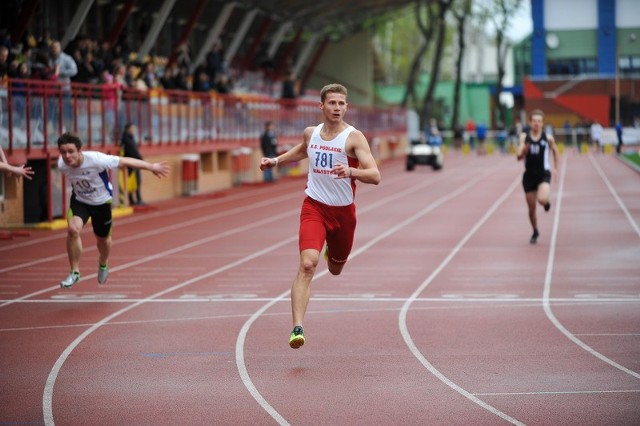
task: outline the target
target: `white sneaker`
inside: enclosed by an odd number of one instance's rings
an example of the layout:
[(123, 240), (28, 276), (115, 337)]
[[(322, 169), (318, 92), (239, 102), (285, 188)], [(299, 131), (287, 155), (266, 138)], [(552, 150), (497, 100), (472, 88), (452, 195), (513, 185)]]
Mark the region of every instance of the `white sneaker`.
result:
[(80, 278), (80, 273), (76, 271), (72, 271), (67, 278), (66, 278), (60, 282), (60, 287), (63, 288), (71, 288), (74, 284), (78, 282)]
[(109, 270), (108, 266), (103, 267), (99, 266), (97, 277), (99, 285), (100, 284), (105, 284), (108, 278)]

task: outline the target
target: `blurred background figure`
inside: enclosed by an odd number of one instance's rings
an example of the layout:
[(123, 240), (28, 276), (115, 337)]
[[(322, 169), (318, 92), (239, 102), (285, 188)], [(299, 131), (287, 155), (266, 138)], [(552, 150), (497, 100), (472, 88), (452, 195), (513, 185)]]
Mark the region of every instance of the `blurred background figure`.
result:
[[(266, 121), (265, 124), (265, 129), (260, 138), (262, 152), (264, 157), (271, 158), (276, 157), (277, 145), (277, 139), (275, 134), (274, 125), (272, 121)], [(264, 182), (274, 182), (275, 180), (272, 167), (264, 170)]]
[[(121, 140), (122, 156), (143, 160), (143, 158), (138, 149), (136, 139), (135, 140), (136, 126), (130, 122), (125, 125), (123, 134)], [(130, 205), (144, 205), (143, 201), (141, 197), (141, 174), (139, 169), (129, 168), (127, 181), (129, 202)]]

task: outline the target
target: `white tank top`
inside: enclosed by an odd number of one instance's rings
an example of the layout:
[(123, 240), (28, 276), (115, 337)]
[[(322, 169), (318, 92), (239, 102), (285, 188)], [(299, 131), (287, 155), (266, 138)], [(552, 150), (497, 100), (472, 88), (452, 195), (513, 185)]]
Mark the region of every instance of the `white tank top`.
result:
[(321, 138), (320, 133), (324, 124), (316, 126), (308, 143), (307, 151), (309, 162), (309, 169), (307, 186), (305, 193), (313, 199), (327, 205), (334, 206), (345, 206), (353, 203), (355, 194), (355, 180), (348, 178), (336, 178), (331, 171), (334, 166), (340, 163), (353, 167), (357, 167), (357, 160), (348, 158), (346, 151), (346, 141), (350, 133), (356, 129), (350, 125), (336, 136), (333, 140), (327, 141)]

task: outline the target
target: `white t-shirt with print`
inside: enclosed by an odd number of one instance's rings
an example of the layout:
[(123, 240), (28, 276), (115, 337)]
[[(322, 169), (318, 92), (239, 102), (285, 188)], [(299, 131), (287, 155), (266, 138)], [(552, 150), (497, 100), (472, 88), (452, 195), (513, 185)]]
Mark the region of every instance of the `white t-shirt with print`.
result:
[(95, 151), (83, 151), (83, 163), (78, 167), (71, 167), (66, 165), (60, 156), (58, 160), (58, 168), (68, 179), (77, 200), (88, 205), (102, 205), (112, 200), (113, 188), (109, 178), (108, 170), (113, 169), (117, 169), (119, 165), (120, 157), (106, 154)]

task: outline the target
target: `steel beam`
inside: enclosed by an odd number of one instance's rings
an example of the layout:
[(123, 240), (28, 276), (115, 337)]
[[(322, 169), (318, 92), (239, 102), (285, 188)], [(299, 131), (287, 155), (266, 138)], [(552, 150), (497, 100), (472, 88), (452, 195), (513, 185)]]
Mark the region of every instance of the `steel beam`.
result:
[(155, 18), (153, 23), (138, 52), (138, 60), (143, 62), (144, 57), (148, 55), (156, 41), (162, 28), (164, 25), (176, 1), (177, 0), (164, 0), (164, 1)]
[(293, 67), (292, 71), (294, 75), (297, 79), (301, 74), (300, 73), (307, 62), (317, 43), (318, 38), (318, 34), (313, 34), (306, 43), (296, 61)]
[(195, 26), (202, 14), (209, 0), (198, 0), (198, 2), (187, 22), (179, 39), (172, 48), (172, 52), (168, 61), (167, 67), (173, 64), (177, 59), (178, 53), (181, 46), (187, 42)]
[(195, 68), (203, 63), (208, 53), (216, 41), (218, 41), (219, 37), (235, 6), (235, 3), (231, 2), (226, 4), (221, 11), (215, 23), (209, 32), (194, 61), (190, 73), (192, 73)]
[(66, 48), (69, 42), (75, 38), (90, 9), (94, 2), (94, 0), (82, 0), (81, 4), (77, 7), (76, 12), (73, 17), (61, 41), (61, 45), (62, 49)]
[(258, 9), (253, 9), (249, 11), (244, 17), (234, 36), (232, 41), (228, 47), (225, 50), (224, 62), (227, 67), (231, 65), (233, 59), (246, 35), (258, 12)]
[(114, 46), (123, 30), (127, 20), (130, 15), (136, 0), (127, 0), (123, 6), (107, 38), (108, 43), (109, 42), (110, 46)]

